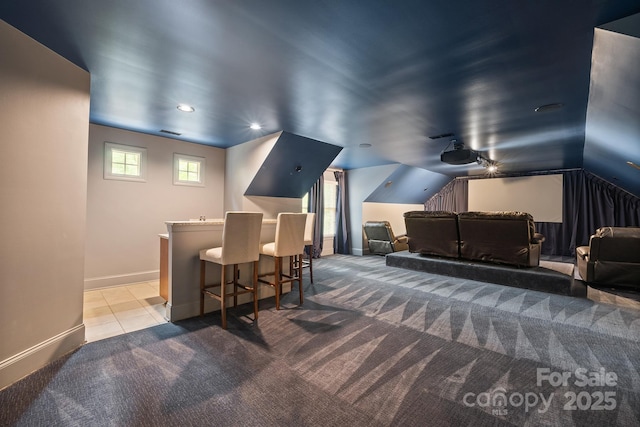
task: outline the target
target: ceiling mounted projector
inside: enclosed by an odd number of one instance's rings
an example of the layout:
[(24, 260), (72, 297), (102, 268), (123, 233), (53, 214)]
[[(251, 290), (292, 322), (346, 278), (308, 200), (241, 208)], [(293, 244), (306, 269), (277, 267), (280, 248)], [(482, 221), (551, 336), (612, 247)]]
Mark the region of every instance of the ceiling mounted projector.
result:
[(454, 140), (454, 145), (453, 150), (441, 152), (441, 161), (449, 164), (456, 165), (462, 165), (477, 162), (479, 154), (477, 151), (471, 149), (465, 148), (463, 143)]

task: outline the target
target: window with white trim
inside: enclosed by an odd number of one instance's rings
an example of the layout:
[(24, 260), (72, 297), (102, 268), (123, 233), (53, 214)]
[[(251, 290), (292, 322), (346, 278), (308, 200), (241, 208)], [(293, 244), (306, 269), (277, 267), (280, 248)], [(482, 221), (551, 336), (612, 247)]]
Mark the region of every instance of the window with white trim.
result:
[[(337, 182), (333, 176), (333, 172), (324, 173), (323, 222), (323, 235), (325, 238), (334, 236), (336, 231), (337, 189)], [(308, 212), (308, 207), (309, 193), (306, 193), (301, 200), (303, 214)]]
[(104, 179), (122, 180), (131, 181), (146, 182), (146, 159), (147, 149), (142, 147), (137, 147), (105, 142), (104, 151)]
[(175, 153), (174, 153), (174, 185), (203, 186), (205, 185), (204, 176), (205, 178), (205, 158)]

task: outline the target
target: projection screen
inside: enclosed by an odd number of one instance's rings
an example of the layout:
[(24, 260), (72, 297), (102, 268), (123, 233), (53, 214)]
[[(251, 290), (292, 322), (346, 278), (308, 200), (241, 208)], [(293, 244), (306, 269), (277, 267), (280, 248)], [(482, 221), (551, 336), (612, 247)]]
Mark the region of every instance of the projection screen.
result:
[(561, 174), (504, 178), (478, 179), (469, 180), (468, 187), (468, 211), (520, 211), (530, 213), (536, 222), (562, 222), (563, 202), (563, 178)]

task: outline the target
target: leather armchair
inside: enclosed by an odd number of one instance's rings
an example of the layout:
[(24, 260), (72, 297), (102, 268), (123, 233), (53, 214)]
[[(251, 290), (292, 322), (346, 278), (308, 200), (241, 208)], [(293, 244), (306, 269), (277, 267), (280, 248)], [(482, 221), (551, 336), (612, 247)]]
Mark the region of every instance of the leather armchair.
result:
[(367, 221), (364, 225), (364, 229), (365, 235), (368, 241), (369, 252), (373, 254), (384, 254), (406, 250), (408, 249), (408, 238), (404, 235), (395, 236), (388, 221)]
[(605, 284), (632, 285), (640, 286), (640, 227), (601, 227), (590, 237), (589, 246), (583, 246), (576, 248), (578, 270), (582, 279), (588, 282), (593, 282)]

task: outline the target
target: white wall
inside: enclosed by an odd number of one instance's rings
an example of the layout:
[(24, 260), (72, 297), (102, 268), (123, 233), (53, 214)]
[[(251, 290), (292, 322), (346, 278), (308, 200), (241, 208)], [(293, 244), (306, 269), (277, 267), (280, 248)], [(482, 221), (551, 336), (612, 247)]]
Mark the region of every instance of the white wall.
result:
[[(165, 220), (186, 220), (204, 215), (208, 218), (222, 218), (224, 214), (224, 192), (225, 150), (217, 148), (91, 124), (89, 133), (87, 223), (85, 271), (85, 289), (91, 289), (157, 279), (159, 272), (159, 241), (158, 234), (167, 232)], [(107, 180), (103, 178), (104, 141), (146, 148), (148, 164), (146, 182)], [(206, 158), (205, 187), (173, 185), (173, 156), (174, 152)]]
[(380, 166), (355, 169), (347, 171), (347, 189), (350, 211), (350, 224), (351, 250), (353, 255), (363, 255), (365, 244), (363, 237), (363, 202), (381, 183), (384, 179), (392, 174), (399, 167), (398, 163)]
[(279, 212), (301, 212), (301, 198), (295, 198), (248, 196), (243, 195), (277, 141), (282, 132), (278, 132), (226, 149), (225, 199), (225, 209), (263, 212), (265, 219), (276, 219)]
[(383, 203), (378, 203), (364, 202), (362, 208), (362, 225), (367, 221), (389, 221), (391, 225), (393, 232), (396, 236), (406, 234), (406, 228), (404, 220), (404, 213), (410, 211), (424, 211), (424, 204), (405, 204)]
[(0, 234), (2, 238), (0, 250), (0, 389), (77, 347), (84, 343), (84, 328), (82, 316), (87, 167), (87, 146), (89, 115), (89, 74), (0, 20), (0, 126), (2, 133), (0, 144), (0, 157), (4, 162), (0, 172)]

